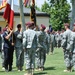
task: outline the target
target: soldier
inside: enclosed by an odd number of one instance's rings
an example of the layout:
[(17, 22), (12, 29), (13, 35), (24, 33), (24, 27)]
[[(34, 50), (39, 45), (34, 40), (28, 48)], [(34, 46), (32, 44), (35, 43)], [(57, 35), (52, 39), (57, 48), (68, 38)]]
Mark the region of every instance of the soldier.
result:
[(73, 26), (73, 30), (70, 41), (70, 46), (69, 47), (72, 51), (73, 56), (72, 57), (72, 58), (74, 69), (75, 72), (75, 23)]
[(63, 36), (64, 30), (63, 28), (60, 34), (60, 40), (62, 44)]
[(22, 71), (23, 70), (24, 60), (24, 53), (22, 43), (23, 36), (21, 26), (21, 24), (18, 24), (17, 27), (17, 31), (13, 34), (15, 34), (15, 46), (16, 58), (16, 66), (18, 70), (18, 71)]
[(71, 72), (72, 66), (72, 54), (70, 49), (68, 49), (70, 42), (71, 34), (72, 32), (69, 28), (69, 24), (67, 23), (64, 24), (66, 30), (63, 34), (63, 38), (61, 46), (63, 47), (64, 53), (64, 58), (66, 66), (67, 69), (63, 71), (66, 72)]
[(1, 32), (1, 28), (0, 30), (0, 51), (1, 53), (2, 41)]
[(61, 43), (60, 38), (60, 31), (57, 31), (56, 38), (57, 46), (59, 49), (60, 45), (60, 41)]
[(54, 32), (53, 30), (50, 35), (50, 50), (51, 54), (53, 54), (54, 48), (54, 43), (55, 39)]
[(28, 28), (25, 32), (24, 30), (23, 37), (23, 48), (25, 51), (26, 56), (25, 54), (26, 67), (27, 73), (24, 75), (33, 75), (33, 71), (35, 67), (35, 51), (37, 47), (37, 39), (36, 32), (32, 29), (34, 29), (34, 23), (32, 22), (27, 22), (26, 24)]
[(36, 51), (37, 53), (37, 70), (44, 70), (44, 66), (46, 58), (46, 34), (44, 30), (47, 28), (42, 24), (41, 24), (40, 28), (40, 32), (39, 30), (37, 34), (38, 40), (38, 46)]
[(47, 30), (46, 35), (47, 36), (46, 40), (47, 50), (46, 48), (46, 53), (49, 54), (50, 46), (50, 32), (51, 31)]
[(4, 44), (4, 62), (5, 66), (4, 64), (5, 68), (6, 73), (7, 72), (12, 70), (12, 63), (13, 59), (12, 58), (13, 56), (12, 53), (13, 55), (12, 51), (11, 46), (14, 44), (10, 42), (11, 38), (12, 33), (13, 35), (13, 30), (10, 30), (10, 28), (8, 26), (7, 29), (3, 34)]

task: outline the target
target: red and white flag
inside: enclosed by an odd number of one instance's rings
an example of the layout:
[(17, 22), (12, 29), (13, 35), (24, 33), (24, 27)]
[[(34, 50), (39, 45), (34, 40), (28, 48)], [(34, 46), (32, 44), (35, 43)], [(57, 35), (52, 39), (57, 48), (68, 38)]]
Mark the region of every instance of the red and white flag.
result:
[(2, 0), (1, 7), (0, 5), (0, 10), (4, 8), (5, 6), (6, 8), (7, 0)]
[(7, 22), (10, 28), (13, 29), (14, 18), (14, 14), (13, 5), (14, 0), (7, 0), (6, 8), (3, 14), (3, 17)]
[(30, 6), (31, 0), (24, 0), (24, 5), (25, 7)]

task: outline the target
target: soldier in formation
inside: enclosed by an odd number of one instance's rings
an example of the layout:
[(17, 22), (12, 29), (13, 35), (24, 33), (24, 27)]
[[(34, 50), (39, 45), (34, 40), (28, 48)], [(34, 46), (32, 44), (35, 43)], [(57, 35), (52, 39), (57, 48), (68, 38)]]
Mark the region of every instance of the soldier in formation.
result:
[(32, 29), (34, 29), (34, 23), (33, 22), (29, 22), (27, 23), (26, 24), (28, 28), (25, 32), (24, 30), (23, 37), (23, 49), (24, 49), (26, 53), (25, 52), (26, 56), (25, 54), (26, 63), (26, 67), (27, 73), (23, 75), (33, 75), (33, 71), (35, 67), (35, 53), (37, 46), (37, 39), (36, 32)]
[(69, 28), (69, 24), (67, 23), (65, 23), (64, 26), (66, 30), (63, 34), (63, 38), (61, 46), (63, 47), (64, 54), (64, 58), (66, 66), (66, 70), (63, 71), (65, 72), (71, 72), (72, 66), (73, 66), (72, 61), (72, 50), (69, 49), (70, 41), (71, 36), (72, 32)]

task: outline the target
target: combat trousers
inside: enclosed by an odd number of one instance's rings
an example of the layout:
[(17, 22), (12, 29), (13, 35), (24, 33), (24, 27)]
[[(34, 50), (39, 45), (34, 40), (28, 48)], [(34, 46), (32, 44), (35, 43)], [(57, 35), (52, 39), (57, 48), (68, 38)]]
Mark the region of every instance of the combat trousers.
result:
[(50, 51), (51, 52), (53, 53), (54, 49), (54, 44), (52, 42), (50, 48), (51, 46)]
[(26, 49), (25, 56), (26, 68), (26, 70), (33, 69), (35, 68), (35, 49), (28, 48), (30, 49)]
[(66, 66), (66, 68), (71, 69), (73, 65), (72, 57), (72, 53), (68, 50), (65, 50), (64, 53), (64, 58)]
[(75, 70), (75, 53), (73, 53), (73, 57), (72, 60), (73, 58), (73, 62), (74, 72)]
[(24, 64), (24, 51), (22, 47), (15, 47), (16, 59), (16, 67), (19, 69), (17, 70), (21, 70)]
[(1, 50), (1, 54), (2, 62), (2, 67), (4, 67), (4, 50)]
[(45, 50), (42, 48), (38, 48), (37, 51), (37, 60), (36, 58), (37, 62), (36, 60), (37, 68), (44, 68), (44, 66), (46, 59), (46, 50)]

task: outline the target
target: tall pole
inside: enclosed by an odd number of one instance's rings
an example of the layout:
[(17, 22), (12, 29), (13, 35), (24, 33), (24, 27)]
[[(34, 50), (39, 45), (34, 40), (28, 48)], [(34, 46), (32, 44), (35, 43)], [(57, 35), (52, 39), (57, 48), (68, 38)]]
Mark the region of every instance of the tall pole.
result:
[(20, 10), (20, 19), (21, 23), (23, 32), (26, 28), (25, 23), (25, 19), (23, 11), (23, 4), (22, 0), (19, 0)]
[(35, 4), (35, 0), (32, 0), (31, 11), (30, 18), (31, 16), (31, 21), (33, 21), (36, 27), (36, 15)]
[(73, 25), (75, 22), (75, 0), (71, 0), (72, 6), (72, 19), (70, 29), (72, 30), (73, 29)]

